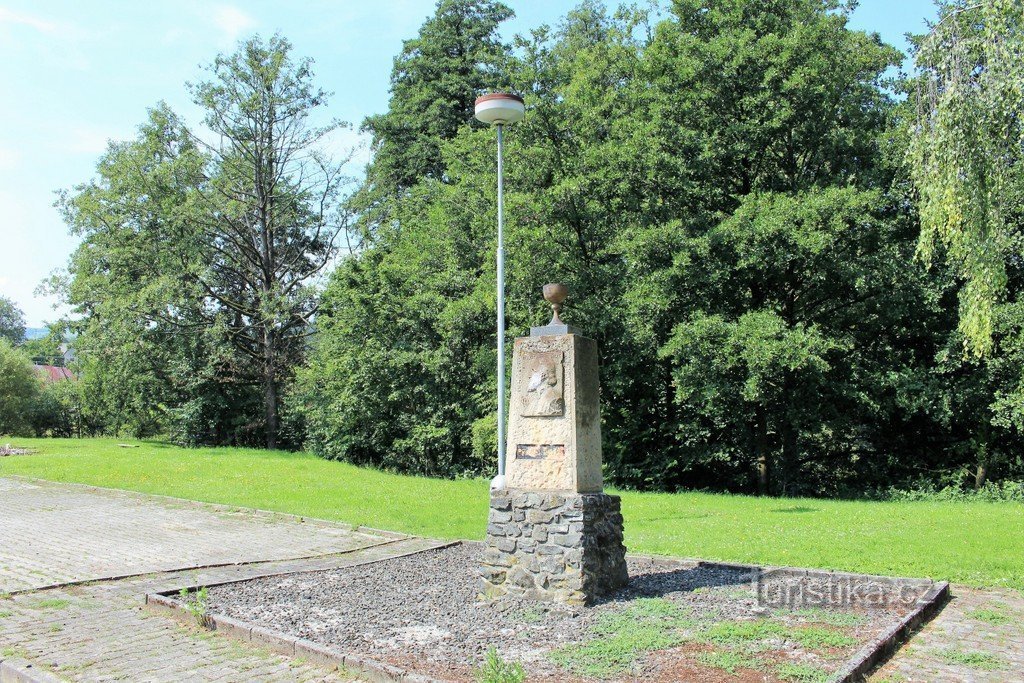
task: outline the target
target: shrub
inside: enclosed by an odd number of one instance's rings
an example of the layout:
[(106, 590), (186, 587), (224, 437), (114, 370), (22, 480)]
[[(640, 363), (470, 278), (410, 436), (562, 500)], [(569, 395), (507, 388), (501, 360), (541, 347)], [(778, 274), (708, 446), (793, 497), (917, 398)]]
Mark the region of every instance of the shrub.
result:
[(41, 392), (41, 383), (34, 370), (31, 360), (22, 352), (12, 347), (9, 341), (0, 337), (0, 434), (20, 435), (31, 431), (31, 417), (33, 406)]

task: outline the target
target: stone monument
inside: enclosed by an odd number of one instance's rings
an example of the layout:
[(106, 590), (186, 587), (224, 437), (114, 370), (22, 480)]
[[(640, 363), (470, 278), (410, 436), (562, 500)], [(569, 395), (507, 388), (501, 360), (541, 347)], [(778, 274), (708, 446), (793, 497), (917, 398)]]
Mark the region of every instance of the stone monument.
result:
[(506, 488), (492, 491), (486, 544), (481, 567), (483, 599), (507, 596), (584, 605), (628, 582), (619, 497), (603, 494), (597, 344), (560, 320), (560, 308), (568, 293), (565, 285), (544, 285), (544, 298), (552, 304), (554, 315), (549, 325), (531, 328), (530, 336), (516, 339), (514, 347), (507, 443)]

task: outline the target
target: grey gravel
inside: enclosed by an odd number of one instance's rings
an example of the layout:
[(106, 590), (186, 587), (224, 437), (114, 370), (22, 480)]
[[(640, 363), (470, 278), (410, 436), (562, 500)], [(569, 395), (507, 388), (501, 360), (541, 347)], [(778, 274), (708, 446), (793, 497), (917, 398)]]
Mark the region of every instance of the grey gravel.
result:
[[(704, 622), (751, 619), (782, 610), (769, 610), (758, 603), (752, 573), (747, 569), (629, 557), (630, 584), (594, 607), (578, 608), (503, 600), (495, 603), (477, 603), (480, 544), (465, 544), (351, 568), (262, 578), (208, 589), (209, 611), (358, 654), (440, 676), (463, 678), (481, 661), (488, 647), (496, 646), (504, 658), (524, 663), (533, 677), (569, 678), (547, 658), (547, 653), (561, 645), (588, 640), (590, 627), (605, 613), (622, 609), (635, 597), (662, 597), (687, 608)], [(867, 610), (855, 634), (862, 642), (898, 617), (899, 610)]]

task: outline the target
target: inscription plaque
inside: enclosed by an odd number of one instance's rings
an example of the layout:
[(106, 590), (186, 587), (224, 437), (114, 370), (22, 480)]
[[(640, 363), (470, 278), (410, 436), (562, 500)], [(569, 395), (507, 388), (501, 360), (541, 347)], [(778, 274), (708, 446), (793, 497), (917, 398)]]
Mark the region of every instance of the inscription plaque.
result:
[(519, 444), (516, 446), (515, 459), (529, 459), (536, 460), (545, 459), (552, 457), (564, 458), (565, 446), (560, 444)]

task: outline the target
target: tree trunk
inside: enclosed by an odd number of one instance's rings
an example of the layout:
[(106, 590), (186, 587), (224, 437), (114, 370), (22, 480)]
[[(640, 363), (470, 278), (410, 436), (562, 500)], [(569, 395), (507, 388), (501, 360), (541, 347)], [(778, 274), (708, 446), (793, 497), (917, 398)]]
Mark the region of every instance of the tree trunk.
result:
[(266, 426), (266, 448), (271, 449), (277, 448), (277, 436), (279, 424), (277, 388), (277, 377), (276, 373), (273, 334), (270, 330), (264, 330), (264, 395)]
[(756, 428), (755, 444), (757, 459), (757, 487), (759, 496), (766, 496), (769, 492), (769, 465), (768, 450), (767, 421), (764, 408), (758, 405), (755, 412)]
[(984, 461), (980, 461), (977, 466), (975, 477), (975, 482), (974, 486), (975, 490), (979, 490), (983, 487), (987, 480), (987, 463)]

